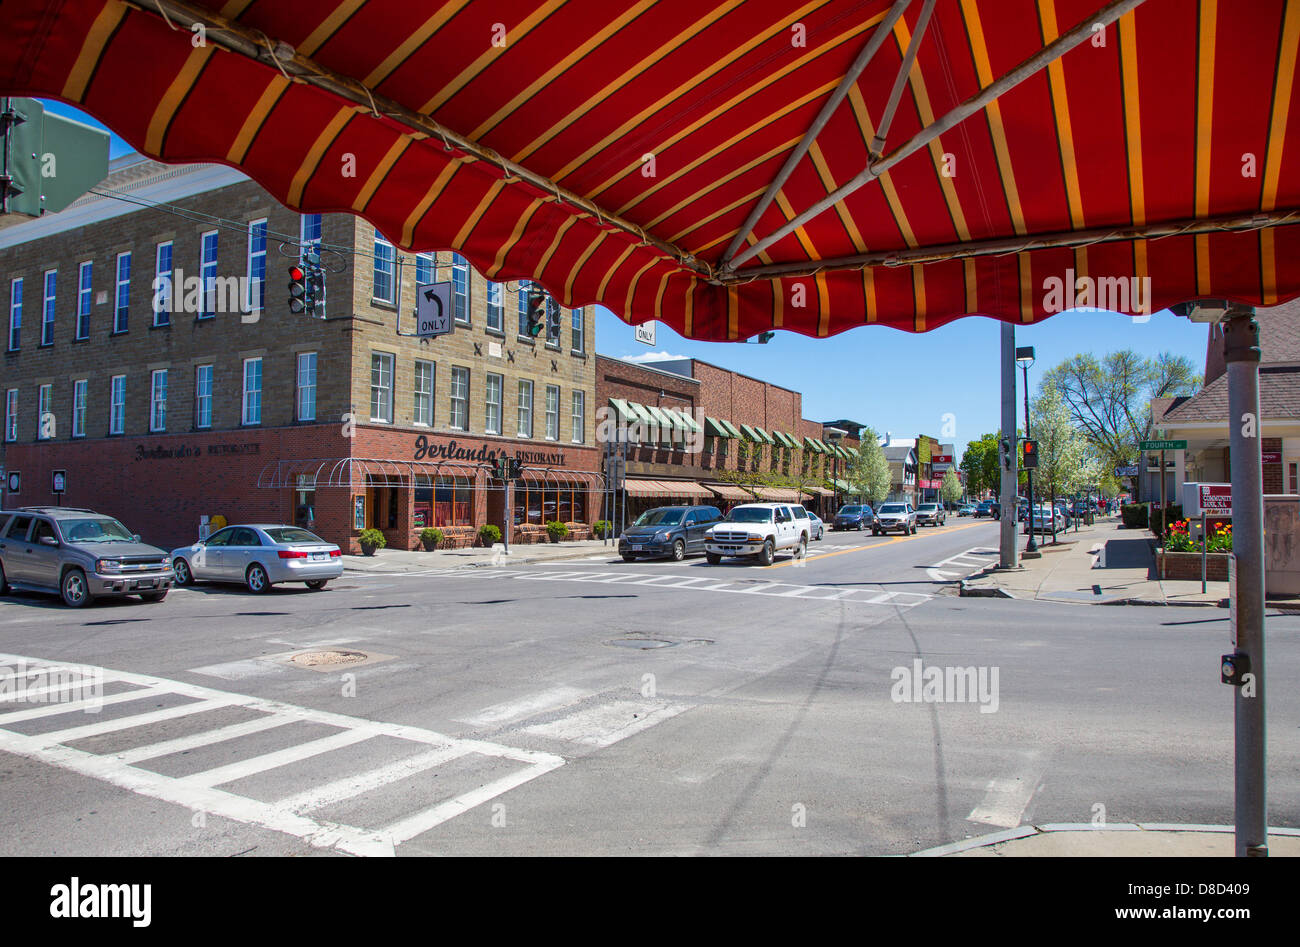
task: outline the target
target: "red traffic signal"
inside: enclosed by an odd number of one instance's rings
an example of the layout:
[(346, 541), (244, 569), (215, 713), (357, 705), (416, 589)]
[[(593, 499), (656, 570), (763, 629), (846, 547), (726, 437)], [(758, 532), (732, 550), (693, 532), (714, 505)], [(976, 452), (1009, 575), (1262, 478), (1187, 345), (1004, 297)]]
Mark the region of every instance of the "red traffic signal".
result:
[(1026, 439), (1023, 443), (1023, 467), (1027, 469), (1039, 467), (1038, 458), (1039, 458), (1037, 441)]
[(305, 270), (302, 266), (295, 264), (288, 267), (288, 274), (291, 280), (288, 284), (289, 296), (288, 305), (291, 312), (296, 313), (302, 313), (307, 307), (306, 301), (307, 287), (307, 275)]

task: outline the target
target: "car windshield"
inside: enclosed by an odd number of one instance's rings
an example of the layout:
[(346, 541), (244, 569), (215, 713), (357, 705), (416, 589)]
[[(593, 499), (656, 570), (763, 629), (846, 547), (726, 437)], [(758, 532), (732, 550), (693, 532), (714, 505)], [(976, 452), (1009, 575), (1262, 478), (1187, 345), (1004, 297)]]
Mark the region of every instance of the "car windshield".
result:
[(842, 506), (836, 515), (853, 515), (860, 514), (864, 509), (860, 506), (856, 505)]
[(773, 520), (773, 511), (768, 508), (742, 508), (731, 509), (727, 517), (728, 522), (747, 523), (767, 523)]
[(65, 540), (70, 543), (90, 543), (120, 541), (133, 541), (133, 535), (125, 526), (115, 519), (107, 517), (61, 520), (59, 524)]
[(881, 506), (879, 512), (883, 514), (900, 513), (906, 513), (906, 506), (903, 504), (894, 503), (892, 504), (885, 504)]
[(267, 528), (263, 530), (274, 543), (282, 544), (305, 543), (323, 544), (325, 542), (313, 533), (297, 527), (281, 527), (277, 528)]
[(659, 508), (645, 512), (634, 522), (633, 526), (679, 525), (685, 512), (684, 508)]
[(924, 511), (937, 511), (938, 508), (937, 504), (923, 504), (917, 509)]

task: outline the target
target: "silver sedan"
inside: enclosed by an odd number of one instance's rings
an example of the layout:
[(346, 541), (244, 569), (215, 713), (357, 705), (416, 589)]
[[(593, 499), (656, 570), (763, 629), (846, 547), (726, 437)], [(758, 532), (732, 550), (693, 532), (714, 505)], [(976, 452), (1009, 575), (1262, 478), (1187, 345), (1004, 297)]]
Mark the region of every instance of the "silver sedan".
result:
[(177, 585), (184, 586), (199, 580), (241, 583), (252, 593), (265, 593), (274, 583), (303, 582), (312, 590), (320, 590), (330, 580), (342, 576), (343, 564), (340, 548), (295, 525), (250, 524), (227, 527), (192, 545), (173, 550), (172, 565)]

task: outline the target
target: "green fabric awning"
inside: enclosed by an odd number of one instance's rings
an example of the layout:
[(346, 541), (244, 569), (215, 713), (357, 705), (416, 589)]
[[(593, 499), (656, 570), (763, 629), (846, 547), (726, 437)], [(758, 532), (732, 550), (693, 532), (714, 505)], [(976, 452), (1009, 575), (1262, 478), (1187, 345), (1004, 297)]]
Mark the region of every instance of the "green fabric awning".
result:
[(705, 416), (705, 432), (710, 435), (722, 437), (731, 438), (735, 436), (727, 427), (724, 422), (714, 418)]
[(742, 423), (740, 427), (746, 438), (760, 444), (764, 443), (763, 439), (753, 427)]
[(721, 423), (728, 428), (731, 432), (732, 437), (739, 439), (743, 438), (743, 434), (734, 423), (724, 419)]
[(788, 435), (780, 431), (774, 431), (773, 434), (782, 445), (788, 448), (797, 449), (799, 445)]
[(659, 408), (655, 406), (647, 405), (645, 408), (650, 414), (660, 429), (661, 435), (673, 430), (675, 426), (671, 419)]
[(678, 432), (684, 434), (689, 433), (689, 429), (679, 412), (675, 409), (668, 407), (660, 407), (658, 410), (668, 418), (673, 429)]
[(615, 398), (609, 398), (610, 402), (615, 408), (618, 413), (621, 420), (626, 423), (635, 423), (638, 419), (638, 417), (624, 400)]
[(628, 401), (628, 405), (638, 417), (638, 420), (643, 423), (652, 425), (657, 423), (645, 407), (641, 404)]
[(684, 424), (687, 431), (695, 433), (699, 433), (703, 431), (702, 427), (694, 417), (689, 409), (681, 408), (675, 408), (674, 413), (679, 416)]
[(805, 446), (815, 452), (822, 453), (823, 449), (819, 442), (807, 435), (804, 439)]
[(755, 430), (765, 443), (774, 445), (776, 443), (773, 437), (764, 429), (760, 427), (755, 427)]

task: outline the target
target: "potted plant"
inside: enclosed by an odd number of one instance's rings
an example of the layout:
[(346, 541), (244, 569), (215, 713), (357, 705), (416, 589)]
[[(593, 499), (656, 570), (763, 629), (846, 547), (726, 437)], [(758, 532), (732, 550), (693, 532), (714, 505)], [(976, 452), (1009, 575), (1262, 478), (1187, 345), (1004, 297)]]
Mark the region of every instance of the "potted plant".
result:
[(367, 528), (360, 533), (359, 540), (363, 555), (368, 556), (373, 556), (376, 550), (386, 546), (386, 539), (380, 530), (373, 528)]
[(484, 524), (479, 528), (478, 535), (480, 542), (483, 546), (490, 547), (501, 540), (501, 533), (500, 528), (492, 524)]
[(612, 525), (609, 521), (601, 519), (596, 521), (593, 525), (593, 534), (596, 538), (603, 539), (608, 538), (612, 531)]
[(420, 534), (420, 539), (423, 546), (426, 551), (434, 551), (443, 540), (444, 536), (443, 532), (439, 529), (431, 527), (425, 527)]
[(550, 521), (546, 523), (546, 530), (552, 543), (558, 543), (568, 536), (569, 532), (568, 526), (562, 522), (557, 520), (555, 521)]

